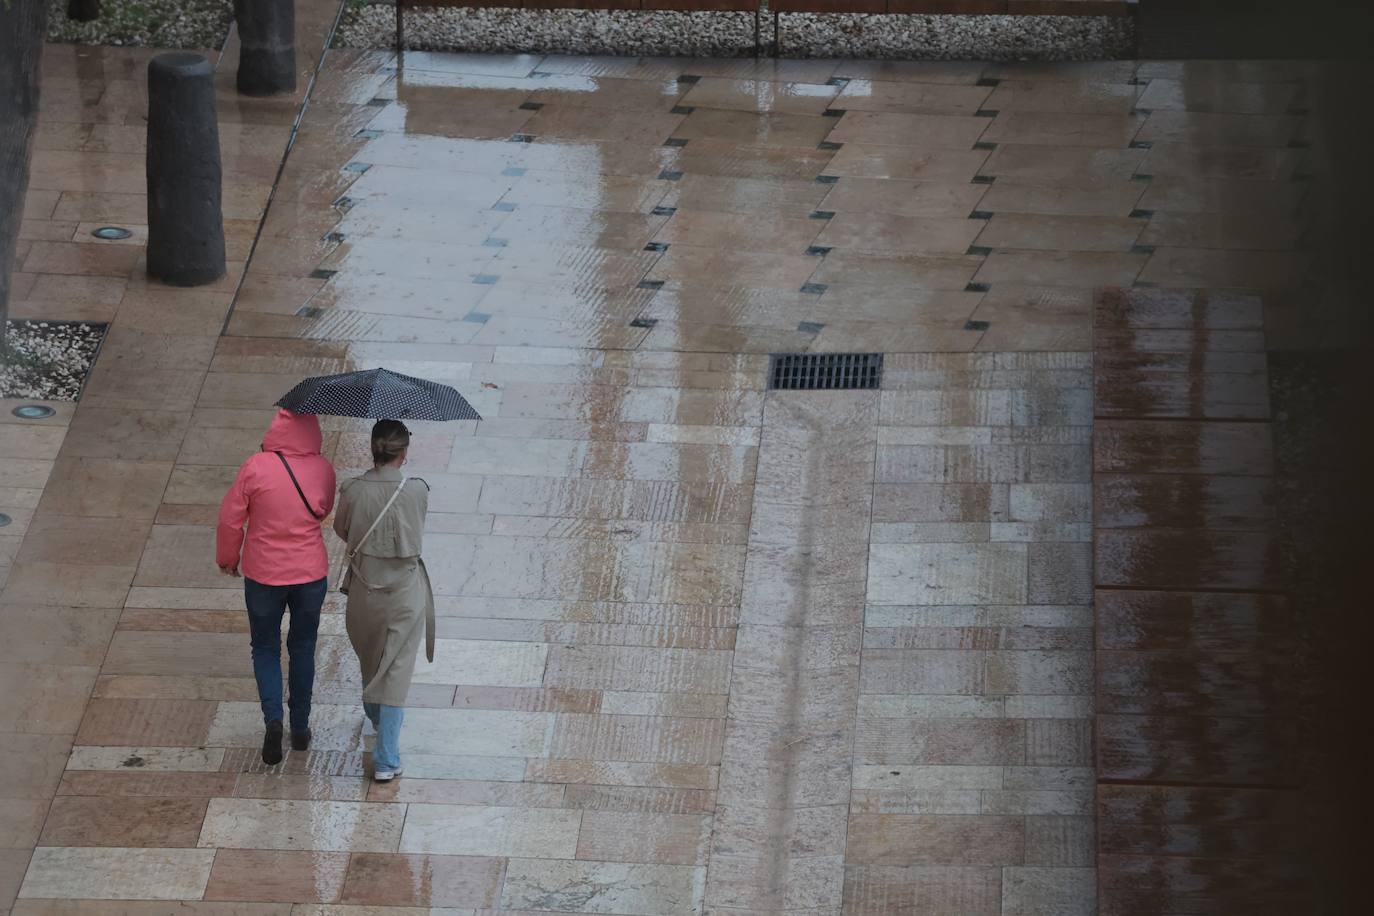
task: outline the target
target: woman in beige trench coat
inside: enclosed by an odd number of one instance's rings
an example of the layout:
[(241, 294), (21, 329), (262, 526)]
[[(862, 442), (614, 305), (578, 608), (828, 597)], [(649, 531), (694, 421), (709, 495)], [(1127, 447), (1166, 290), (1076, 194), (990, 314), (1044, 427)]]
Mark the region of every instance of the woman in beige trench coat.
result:
[(398, 740), (421, 637), (425, 637), (427, 658), (432, 662), (434, 651), (434, 603), (429, 579), (421, 554), (429, 488), (423, 479), (405, 477), (401, 469), (407, 458), (410, 434), (402, 422), (384, 419), (373, 426), (371, 443), (375, 469), (341, 483), (333, 530), (347, 543), (346, 569), (340, 588), (347, 596), (346, 629), (362, 670), (364, 710), (378, 733), (374, 753), (374, 780), (388, 782), (402, 774)]

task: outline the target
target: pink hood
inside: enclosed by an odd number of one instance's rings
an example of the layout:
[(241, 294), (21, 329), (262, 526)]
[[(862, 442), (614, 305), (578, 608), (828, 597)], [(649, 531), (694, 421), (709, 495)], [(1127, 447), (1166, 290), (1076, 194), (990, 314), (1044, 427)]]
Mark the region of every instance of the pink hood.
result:
[[(321, 455), (322, 436), (317, 417), (279, 410), (263, 440), (262, 451), (247, 458), (221, 505), (216, 541), (216, 563), (222, 567), (237, 567), (247, 577), (266, 585), (289, 585), (315, 581), (328, 575), (328, 561), (321, 529), (322, 518), (332, 511), (335, 495), (335, 472), (330, 462)], [(307, 509), (280, 458), (285, 457), (315, 516)]]

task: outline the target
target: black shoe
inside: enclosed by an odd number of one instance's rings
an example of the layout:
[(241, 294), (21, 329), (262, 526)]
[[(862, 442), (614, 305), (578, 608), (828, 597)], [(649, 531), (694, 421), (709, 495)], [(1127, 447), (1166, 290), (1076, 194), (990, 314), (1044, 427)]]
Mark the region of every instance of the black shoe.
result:
[(269, 766), (279, 764), (283, 758), (282, 742), (283, 738), (283, 725), (279, 720), (267, 723), (263, 740), (262, 755), (263, 762)]
[(291, 747), (293, 751), (306, 751), (309, 747), (312, 735), (309, 728), (299, 731), (293, 730), (291, 734)]

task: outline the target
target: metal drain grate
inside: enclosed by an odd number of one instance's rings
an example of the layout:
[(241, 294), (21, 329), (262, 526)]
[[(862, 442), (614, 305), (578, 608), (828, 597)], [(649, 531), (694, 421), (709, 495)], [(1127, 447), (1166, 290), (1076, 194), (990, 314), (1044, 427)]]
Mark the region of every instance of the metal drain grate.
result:
[(775, 354), (770, 357), (769, 388), (777, 390), (851, 390), (876, 389), (880, 387), (883, 361), (883, 353), (821, 353), (817, 354)]

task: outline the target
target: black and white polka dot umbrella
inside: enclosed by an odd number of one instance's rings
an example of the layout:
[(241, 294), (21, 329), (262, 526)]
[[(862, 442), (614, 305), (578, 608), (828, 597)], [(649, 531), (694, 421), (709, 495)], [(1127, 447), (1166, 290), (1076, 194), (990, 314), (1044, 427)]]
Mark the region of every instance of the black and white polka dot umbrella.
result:
[(480, 415), (459, 392), (449, 386), (404, 375), (379, 368), (335, 375), (307, 378), (278, 401), (277, 405), (299, 413), (375, 419), (405, 419), (439, 421), (452, 420), (481, 420)]

